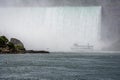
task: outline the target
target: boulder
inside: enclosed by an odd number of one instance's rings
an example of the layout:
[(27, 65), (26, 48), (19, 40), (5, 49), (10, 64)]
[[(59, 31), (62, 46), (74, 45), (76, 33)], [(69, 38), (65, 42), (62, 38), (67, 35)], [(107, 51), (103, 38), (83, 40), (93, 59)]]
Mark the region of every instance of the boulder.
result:
[(25, 51), (25, 49), (23, 43), (19, 40), (15, 38), (11, 38), (10, 42), (13, 43), (17, 51)]
[(11, 38), (10, 42), (14, 44), (16, 46), (17, 45), (24, 46), (22, 42), (19, 40), (15, 38)]

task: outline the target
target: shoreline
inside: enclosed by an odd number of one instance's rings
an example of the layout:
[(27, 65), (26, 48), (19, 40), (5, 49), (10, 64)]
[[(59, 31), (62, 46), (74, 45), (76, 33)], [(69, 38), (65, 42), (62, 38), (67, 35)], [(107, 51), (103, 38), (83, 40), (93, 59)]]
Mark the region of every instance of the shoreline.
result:
[(24, 51), (12, 52), (1, 52), (0, 54), (27, 54), (25, 53), (34, 54), (46, 54), (51, 53), (49, 51), (41, 50), (26, 50)]
[(25, 53), (51, 53), (49, 51), (41, 50), (26, 50)]

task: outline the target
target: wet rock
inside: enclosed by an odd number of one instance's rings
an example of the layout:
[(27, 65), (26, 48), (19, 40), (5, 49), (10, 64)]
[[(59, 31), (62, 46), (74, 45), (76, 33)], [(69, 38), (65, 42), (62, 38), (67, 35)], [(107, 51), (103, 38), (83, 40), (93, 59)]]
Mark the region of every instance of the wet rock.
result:
[(10, 42), (13, 43), (17, 52), (21, 52), (25, 51), (25, 49), (23, 43), (19, 40), (15, 38), (11, 38)]

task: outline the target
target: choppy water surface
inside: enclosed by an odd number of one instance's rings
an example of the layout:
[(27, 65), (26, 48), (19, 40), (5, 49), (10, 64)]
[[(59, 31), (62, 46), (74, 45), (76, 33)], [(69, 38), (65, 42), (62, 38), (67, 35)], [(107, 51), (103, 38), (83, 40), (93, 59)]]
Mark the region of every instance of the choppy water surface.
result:
[(113, 54), (105, 53), (98, 53), (100, 54), (94, 53), (55, 53), (51, 53), (49, 54), (6, 54), (1, 54), (0, 57), (0, 80), (120, 80), (120, 54), (118, 53), (111, 53)]

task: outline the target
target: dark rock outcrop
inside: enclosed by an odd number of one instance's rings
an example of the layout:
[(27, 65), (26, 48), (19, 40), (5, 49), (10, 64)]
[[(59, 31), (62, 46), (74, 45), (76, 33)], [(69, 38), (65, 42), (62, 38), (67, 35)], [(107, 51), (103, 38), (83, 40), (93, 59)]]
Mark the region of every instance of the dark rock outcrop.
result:
[(11, 40), (9, 41), (6, 36), (0, 36), (0, 53), (24, 53), (25, 51), (25, 49), (23, 43), (19, 40), (15, 38), (11, 38)]
[(18, 52), (25, 52), (25, 49), (23, 43), (19, 40), (15, 38), (11, 38), (10, 42), (14, 44), (15, 48), (17, 51)]
[(0, 54), (8, 53), (12, 54), (10, 53), (14, 54), (19, 53), (50, 53), (48, 51), (42, 50), (37, 51), (35, 50), (26, 50), (24, 47), (23, 43), (19, 40), (15, 38), (11, 38), (10, 42), (5, 36), (0, 36)]
[(31, 50), (26, 50), (25, 53), (51, 53), (49, 51), (39, 50), (41, 51)]
[(19, 40), (15, 38), (11, 38), (10, 42), (14, 44), (16, 47), (18, 45), (24, 47), (23, 43)]

